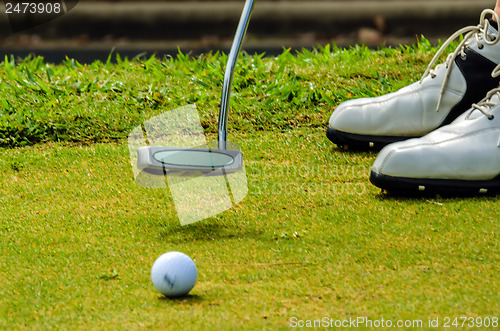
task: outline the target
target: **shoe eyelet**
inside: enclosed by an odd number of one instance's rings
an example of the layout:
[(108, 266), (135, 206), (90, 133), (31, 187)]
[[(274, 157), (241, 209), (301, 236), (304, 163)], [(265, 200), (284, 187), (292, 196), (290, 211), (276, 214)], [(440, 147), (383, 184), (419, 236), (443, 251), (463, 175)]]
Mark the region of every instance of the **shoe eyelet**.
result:
[(467, 55), (463, 55), (465, 56), (461, 56), (461, 59), (464, 61), (468, 60), (467, 59)]
[(495, 118), (495, 117), (493, 114), (490, 118), (489, 116), (489, 120), (494, 120)]
[(484, 48), (484, 45), (478, 45), (478, 49), (481, 50)]

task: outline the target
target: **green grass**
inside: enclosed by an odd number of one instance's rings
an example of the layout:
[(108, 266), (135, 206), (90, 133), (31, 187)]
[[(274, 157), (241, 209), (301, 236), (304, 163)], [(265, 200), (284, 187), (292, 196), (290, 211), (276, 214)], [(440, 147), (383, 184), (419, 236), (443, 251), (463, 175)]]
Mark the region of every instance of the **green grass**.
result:
[[(141, 188), (134, 183), (125, 139), (129, 131), (145, 119), (182, 105), (196, 102), (207, 134), (214, 140), (225, 55), (211, 54), (196, 58), (182, 55), (174, 59), (119, 60), (116, 64), (97, 62), (83, 66), (69, 59), (62, 65), (47, 64), (39, 58), (16, 61), (8, 59), (1, 65), (0, 156), (0, 256), (0, 329), (250, 329), (289, 329), (291, 317), (303, 320), (367, 317), (374, 320), (420, 319), (426, 327), (428, 319), (462, 316), (498, 316), (500, 298), (498, 233), (499, 197), (459, 198), (385, 196), (369, 183), (367, 173), (377, 154), (346, 152), (338, 149), (325, 138), (325, 124), (335, 106), (346, 99), (387, 93), (418, 79), (434, 50), (424, 42), (418, 46), (374, 51), (361, 47), (346, 50), (327, 47), (316, 52), (284, 53), (280, 57), (242, 56), (238, 64), (230, 123), (230, 137), (243, 149), (250, 193), (240, 204), (218, 216), (184, 227), (179, 226), (168, 190)], [(167, 300), (156, 292), (150, 280), (150, 269), (156, 257), (169, 250), (183, 251), (196, 261), (200, 280), (187, 298)]]
[[(58, 66), (45, 63), (42, 58), (29, 58), (19, 61), (6, 57), (0, 68), (0, 146), (10, 147), (27, 146), (37, 143), (65, 141), (78, 142), (105, 142), (124, 139), (133, 127), (156, 114), (188, 104), (196, 103), (202, 112), (203, 125), (207, 132), (216, 132), (219, 104), (226, 56), (216, 53), (193, 58), (180, 54), (175, 58), (161, 60), (154, 57), (140, 60), (117, 59), (117, 64), (96, 62), (85, 66), (71, 59)], [(326, 47), (315, 53), (307, 51), (294, 55), (287, 51), (277, 58), (258, 55), (242, 57), (237, 66), (232, 103), (231, 126), (235, 131), (253, 132), (274, 129), (288, 130), (298, 127), (324, 127), (325, 115), (340, 102), (347, 98), (376, 95), (404, 85), (410, 79), (416, 79), (421, 73), (420, 68), (428, 61), (430, 53), (422, 46), (396, 49), (384, 49), (375, 53), (362, 46), (349, 50)]]

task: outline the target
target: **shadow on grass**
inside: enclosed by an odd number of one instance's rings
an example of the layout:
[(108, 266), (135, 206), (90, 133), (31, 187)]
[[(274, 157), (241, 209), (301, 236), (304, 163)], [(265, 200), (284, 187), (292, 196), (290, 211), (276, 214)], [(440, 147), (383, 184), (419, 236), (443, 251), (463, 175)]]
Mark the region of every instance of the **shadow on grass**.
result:
[(332, 147), (330, 148), (330, 152), (335, 153), (339, 153), (351, 156), (357, 156), (368, 157), (373, 156), (373, 157), (377, 156), (381, 149), (371, 149), (358, 147), (354, 146), (346, 148), (340, 147), (332, 143)]
[(238, 226), (233, 222), (228, 222), (229, 224), (216, 223), (213, 221), (205, 220), (200, 222), (184, 226), (179, 226), (173, 227), (160, 233), (161, 239), (167, 239), (172, 243), (180, 243), (198, 241), (210, 241), (223, 239), (242, 238), (256, 238), (260, 236), (261, 232), (244, 225)]
[(458, 192), (452, 193), (454, 192), (440, 193), (441, 194), (426, 192), (418, 192), (396, 191), (392, 191), (390, 192), (382, 192), (377, 195), (378, 199), (387, 201), (388, 200), (400, 201), (405, 200), (430, 200), (428, 199), (437, 200), (500, 200), (500, 193), (485, 193), (483, 194)]
[(203, 296), (187, 294), (189, 295), (179, 297), (175, 297), (171, 298), (171, 297), (162, 296), (158, 297), (159, 301), (172, 303), (179, 304), (196, 304), (201, 303), (204, 301)]

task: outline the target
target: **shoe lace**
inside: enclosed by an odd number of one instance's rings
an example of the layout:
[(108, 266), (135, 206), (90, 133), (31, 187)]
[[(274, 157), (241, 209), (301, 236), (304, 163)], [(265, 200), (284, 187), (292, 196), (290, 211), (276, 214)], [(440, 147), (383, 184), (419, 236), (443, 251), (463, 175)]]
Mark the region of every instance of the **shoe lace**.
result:
[[(488, 92), (487, 96), (480, 102), (477, 105), (476, 103), (472, 104), (472, 108), (479, 111), (489, 118), (488, 119), (492, 120), (494, 119), (494, 115), (490, 113), (492, 107), (496, 106), (499, 102), (493, 102), (492, 99), (493, 96), (497, 95), (498, 98), (500, 98), (500, 87), (498, 87)], [(492, 75), (492, 77), (499, 77), (500, 75), (500, 65), (499, 65), (493, 70)]]
[(495, 45), (500, 39), (500, 33), (495, 36), (490, 34), (489, 31), (490, 23), (486, 16), (490, 15), (495, 18), (496, 22), (500, 22), (499, 16), (492, 10), (487, 9), (482, 12), (480, 19), (480, 23), (476, 26), (470, 26), (462, 28), (456, 32), (446, 40), (431, 61), (420, 81), (420, 85), (429, 74), (433, 79), (436, 75), (435, 70), (442, 66), (443, 64), (438, 65), (435, 69), (433, 69), (437, 62), (444, 52), (453, 41), (462, 35), (464, 36), (462, 40), (453, 53), (449, 54), (444, 64), (446, 68), (447, 70), (440, 92), (436, 110), (438, 113), (451, 73), (452, 64), (459, 54), (463, 59), (466, 55), (465, 51), (467, 43), (471, 37), (474, 37), (479, 48), (482, 49), (486, 43), (486, 45)]

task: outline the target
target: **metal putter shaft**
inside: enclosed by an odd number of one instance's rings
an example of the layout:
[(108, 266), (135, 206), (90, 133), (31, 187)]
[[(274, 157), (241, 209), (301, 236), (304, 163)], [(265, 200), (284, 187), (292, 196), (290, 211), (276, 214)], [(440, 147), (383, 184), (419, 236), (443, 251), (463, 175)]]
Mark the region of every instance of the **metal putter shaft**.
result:
[(218, 128), (218, 148), (186, 148), (155, 146), (145, 146), (137, 149), (138, 157), (137, 168), (148, 173), (156, 175), (201, 176), (225, 175), (231, 173), (241, 170), (243, 166), (243, 157), (241, 151), (227, 148), (227, 126), (232, 84), (236, 62), (240, 52), (242, 43), (247, 29), (254, 4), (254, 0), (246, 0), (229, 55), (224, 78), (219, 117)]
[(233, 42), (229, 55), (224, 78), (218, 126), (218, 139), (219, 149), (223, 150), (226, 149), (227, 135), (227, 127), (228, 115), (230, 107), (230, 96), (236, 62), (240, 52), (243, 40), (247, 30), (254, 4), (254, 0), (247, 0), (244, 7), (239, 23)]

